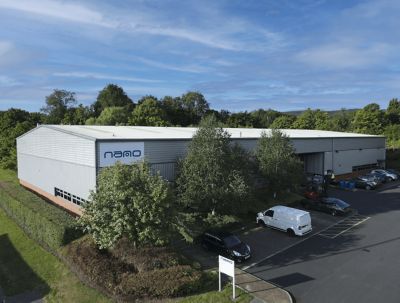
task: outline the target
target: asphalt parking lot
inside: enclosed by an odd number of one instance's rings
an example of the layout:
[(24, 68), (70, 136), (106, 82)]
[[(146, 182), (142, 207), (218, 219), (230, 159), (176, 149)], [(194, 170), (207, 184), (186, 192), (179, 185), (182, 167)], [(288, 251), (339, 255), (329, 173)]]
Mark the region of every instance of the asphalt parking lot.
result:
[(281, 286), (292, 293), (297, 302), (317, 303), (322, 302), (374, 302), (381, 301), (389, 303), (400, 302), (400, 182), (386, 184), (376, 191), (369, 191), (359, 190), (355, 192), (342, 191), (331, 189), (329, 194), (349, 202), (359, 212), (344, 218), (332, 217), (323, 213), (311, 212), (313, 227), (313, 233), (303, 238), (288, 238), (285, 233), (264, 228), (241, 237), (253, 247), (253, 256), (250, 262), (243, 265), (246, 270), (260, 278)]

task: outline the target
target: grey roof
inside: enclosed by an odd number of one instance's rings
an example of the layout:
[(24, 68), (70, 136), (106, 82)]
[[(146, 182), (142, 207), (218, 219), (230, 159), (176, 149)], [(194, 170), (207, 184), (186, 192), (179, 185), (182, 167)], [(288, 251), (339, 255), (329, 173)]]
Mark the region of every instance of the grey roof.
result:
[[(141, 140), (164, 139), (177, 139), (186, 140), (191, 139), (196, 132), (198, 128), (190, 127), (159, 127), (137, 126), (101, 126), (79, 125), (41, 125), (37, 127), (44, 127), (94, 140)], [(384, 138), (383, 136), (367, 135), (363, 134), (315, 130), (293, 129), (282, 129), (281, 131), (291, 138), (365, 138), (377, 137)], [(242, 128), (224, 128), (233, 138), (259, 138), (264, 131), (268, 134), (272, 130), (268, 129)]]

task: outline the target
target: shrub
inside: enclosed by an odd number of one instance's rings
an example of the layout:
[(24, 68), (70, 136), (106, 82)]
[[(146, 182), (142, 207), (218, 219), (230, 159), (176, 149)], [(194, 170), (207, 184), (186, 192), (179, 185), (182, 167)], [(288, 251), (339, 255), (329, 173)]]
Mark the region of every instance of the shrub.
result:
[(10, 217), (12, 217), (21, 228), (34, 239), (54, 252), (61, 246), (66, 244), (80, 236), (81, 232), (75, 229), (75, 221), (73, 217), (62, 210), (46, 202), (34, 194), (24, 189), (17, 184), (9, 182), (0, 182), (0, 205)]
[(155, 298), (162, 298), (182, 296), (196, 291), (204, 285), (202, 272), (190, 266), (187, 261), (166, 247), (157, 247), (135, 248), (125, 239), (120, 240), (113, 249), (98, 249), (91, 236), (85, 236), (67, 245), (62, 251), (63, 256), (75, 272), (88, 283), (118, 300), (131, 301), (138, 299)]

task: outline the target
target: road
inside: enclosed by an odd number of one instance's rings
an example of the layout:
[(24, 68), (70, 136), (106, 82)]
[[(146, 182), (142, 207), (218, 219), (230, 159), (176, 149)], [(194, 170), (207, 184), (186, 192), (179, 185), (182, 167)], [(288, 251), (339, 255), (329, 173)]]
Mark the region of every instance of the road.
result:
[[(374, 302), (396, 303), (400, 302), (400, 183), (386, 184), (384, 189), (374, 192), (363, 191), (351, 192), (332, 190), (330, 194), (348, 201), (360, 214), (358, 220), (345, 222), (340, 226), (321, 233), (321, 228), (304, 240), (297, 240), (288, 248), (271, 255), (265, 252), (265, 260), (254, 265), (246, 270), (255, 275), (283, 287), (292, 293), (298, 303), (320, 303), (361, 302), (365, 303)], [(324, 214), (313, 216), (317, 218), (324, 218)]]

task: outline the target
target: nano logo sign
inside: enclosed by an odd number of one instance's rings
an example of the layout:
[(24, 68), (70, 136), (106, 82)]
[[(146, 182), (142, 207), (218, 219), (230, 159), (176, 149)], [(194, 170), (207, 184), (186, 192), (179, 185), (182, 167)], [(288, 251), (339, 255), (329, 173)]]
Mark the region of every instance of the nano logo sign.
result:
[(144, 142), (99, 142), (99, 166), (102, 167), (110, 166), (114, 164), (118, 161), (124, 164), (130, 164), (144, 159)]
[(142, 151), (140, 150), (133, 150), (131, 151), (127, 150), (125, 151), (108, 151), (104, 152), (104, 158), (108, 158), (106, 157), (113, 158), (129, 158), (133, 157), (133, 158), (142, 156)]

